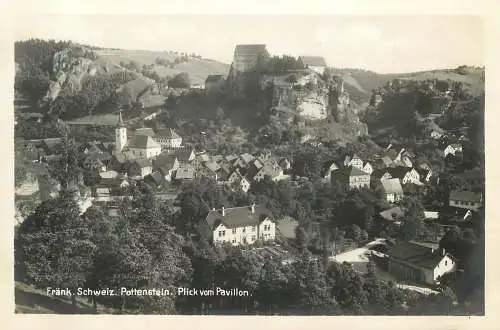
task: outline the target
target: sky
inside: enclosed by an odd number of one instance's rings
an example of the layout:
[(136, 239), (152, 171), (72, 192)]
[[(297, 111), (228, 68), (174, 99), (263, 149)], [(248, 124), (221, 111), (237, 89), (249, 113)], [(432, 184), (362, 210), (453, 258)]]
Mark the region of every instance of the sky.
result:
[(429, 15), (409, 16), (359, 16), (238, 15), (107, 15), (39, 15), (32, 18), (15, 32), (16, 39), (38, 38), (68, 40), (105, 47), (162, 51), (172, 50), (197, 54), (230, 64), (235, 44), (254, 43), (265, 44), (272, 55), (315, 55), (324, 57), (329, 66), (340, 68), (361, 68), (383, 73), (396, 73), (445, 68), (454, 68), (460, 65), (483, 65), (484, 45), (482, 19), (477, 16), (433, 16)]

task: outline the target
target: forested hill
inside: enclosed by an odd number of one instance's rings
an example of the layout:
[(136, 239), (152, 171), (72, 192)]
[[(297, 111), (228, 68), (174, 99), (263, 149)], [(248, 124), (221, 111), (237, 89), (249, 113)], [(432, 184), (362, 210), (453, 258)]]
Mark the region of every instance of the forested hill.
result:
[(15, 82), (16, 104), (30, 107), (30, 112), (50, 112), (63, 119), (71, 119), (97, 113), (107, 112), (119, 105), (130, 107), (139, 102), (151, 106), (163, 104), (165, 98), (161, 93), (161, 86), (167, 86), (168, 81), (181, 73), (189, 78), (189, 84), (201, 84), (209, 74), (227, 74), (229, 65), (205, 58), (199, 55), (170, 51), (160, 52), (107, 49), (77, 44), (70, 41), (62, 41), (32, 39), (15, 43), (15, 52), (16, 74)]

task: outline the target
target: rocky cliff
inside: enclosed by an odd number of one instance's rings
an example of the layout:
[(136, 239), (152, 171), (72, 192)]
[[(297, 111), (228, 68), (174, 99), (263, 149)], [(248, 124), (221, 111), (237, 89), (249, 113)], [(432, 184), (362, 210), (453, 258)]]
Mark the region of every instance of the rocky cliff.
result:
[(49, 104), (56, 100), (60, 92), (64, 88), (66, 88), (72, 92), (78, 92), (81, 88), (81, 83), (83, 78), (89, 75), (94, 75), (100, 72), (105, 72), (105, 68), (102, 67), (95, 64), (92, 58), (88, 58), (89, 54), (86, 49), (79, 47), (68, 47), (54, 54), (52, 62), (52, 69), (53, 77), (45, 96), (41, 101), (42, 104)]
[(309, 120), (325, 120), (330, 118), (337, 122), (349, 127), (356, 135), (363, 135), (367, 134), (367, 128), (365, 124), (360, 122), (358, 117), (351, 104), (349, 95), (343, 88), (343, 82), (341, 78), (335, 77), (326, 80), (314, 72), (304, 71), (278, 76), (264, 76), (261, 81), (261, 88), (272, 88), (271, 117), (289, 123), (295, 118), (299, 118)]

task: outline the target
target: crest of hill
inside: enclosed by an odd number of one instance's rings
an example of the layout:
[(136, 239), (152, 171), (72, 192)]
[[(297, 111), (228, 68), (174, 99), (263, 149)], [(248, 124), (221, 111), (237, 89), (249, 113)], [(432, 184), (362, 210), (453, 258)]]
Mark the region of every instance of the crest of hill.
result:
[(446, 69), (423, 71), (411, 73), (382, 74), (367, 70), (347, 68), (343, 69), (333, 68), (331, 72), (344, 78), (344, 86), (353, 101), (357, 104), (362, 105), (368, 103), (373, 90), (378, 88), (395, 79), (406, 79), (419, 81), (426, 80), (448, 80), (460, 82), (467, 86), (472, 92), (477, 93), (484, 91), (484, 78), (485, 68), (480, 68), (463, 66), (455, 69)]
[(93, 51), (100, 57), (97, 62), (107, 63), (109, 67), (120, 67), (120, 62), (125, 62), (136, 61), (141, 67), (144, 65), (154, 65), (153, 69), (160, 77), (173, 76), (179, 73), (184, 72), (188, 73), (193, 84), (202, 84), (209, 75), (214, 74), (220, 74), (227, 75), (230, 66), (228, 64), (209, 59), (188, 57), (190, 61), (178, 64), (174, 64), (173, 68), (163, 65), (156, 64), (156, 59), (158, 58), (166, 61), (173, 62), (181, 56), (172, 52), (164, 51), (132, 50), (110, 49), (98, 49)]

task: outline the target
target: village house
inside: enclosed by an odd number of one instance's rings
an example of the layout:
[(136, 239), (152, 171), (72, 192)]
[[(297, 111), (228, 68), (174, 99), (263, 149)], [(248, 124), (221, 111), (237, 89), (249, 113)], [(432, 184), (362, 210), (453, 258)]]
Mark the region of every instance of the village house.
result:
[(314, 71), (321, 75), (323, 75), (327, 66), (327, 64), (324, 58), (320, 56), (299, 56), (299, 60), (304, 66), (304, 67)]
[(275, 182), (276, 182), (283, 178), (283, 171), (276, 161), (271, 159), (266, 160), (262, 161), (258, 159), (257, 162), (254, 162), (253, 169), (255, 169), (254, 171), (250, 170), (247, 176), (250, 181), (254, 181), (258, 182), (262, 180), (266, 177)]
[(165, 129), (162, 129), (158, 130), (158, 131), (154, 137), (155, 141), (160, 144), (163, 148), (181, 148), (182, 142), (183, 141), (181, 136), (176, 133), (173, 129), (169, 128)]
[(430, 121), (427, 125), (427, 127), (429, 134), (432, 139), (438, 140), (442, 138), (445, 134), (445, 131), (438, 126), (434, 121)]
[(226, 80), (224, 75), (210, 75), (206, 78), (205, 83), (205, 87), (206, 91), (210, 94), (214, 94), (219, 92), (222, 91), (225, 85)]
[(139, 177), (143, 178), (147, 175), (153, 172), (153, 168), (152, 161), (151, 159), (141, 158), (143, 159), (138, 159), (131, 161), (129, 166), (128, 169), (128, 175), (131, 177)]
[(337, 170), (331, 173), (331, 184), (340, 184), (352, 189), (355, 188), (360, 188), (364, 187), (369, 188), (370, 186), (370, 175), (367, 173), (353, 166), (344, 167)]
[(427, 169), (419, 167), (414, 169), (419, 173), (419, 174), (421, 182), (429, 182), (433, 174), (431, 169), (429, 168)]
[(462, 153), (462, 145), (460, 144), (455, 143), (453, 144), (449, 144), (444, 150), (444, 157), (446, 157), (449, 155), (455, 156), (456, 157), (458, 153)]
[(361, 170), (363, 170), (363, 160), (360, 158), (355, 154), (351, 155), (353, 156), (346, 155), (340, 163), (344, 165), (343, 166), (347, 167), (351, 166), (357, 168)]
[(456, 262), (454, 258), (444, 250), (437, 247), (431, 247), (415, 242), (409, 242), (401, 241), (389, 248), (388, 271), (399, 280), (410, 282), (422, 283), (429, 285), (435, 285), (439, 284), (439, 278), (445, 274), (456, 271)]
[(482, 205), (482, 194), (470, 191), (460, 191), (454, 190), (450, 192), (449, 202), (449, 206), (477, 211)]
[(368, 162), (366, 162), (362, 169), (365, 172), (371, 175), (373, 173), (374, 169), (372, 165)]
[(195, 177), (195, 171), (193, 167), (189, 165), (183, 165), (179, 167), (175, 173), (175, 180), (178, 181), (190, 181), (194, 179)]
[(330, 182), (331, 180), (331, 173), (334, 171), (339, 169), (339, 166), (332, 160), (333, 161), (329, 161), (323, 164), (323, 166), (321, 174), (322, 177), (325, 182)]
[(57, 153), (58, 149), (62, 147), (63, 142), (61, 138), (46, 138), (48, 139), (43, 139), (40, 145), (40, 148), (44, 151), (45, 155), (52, 155), (56, 153)]
[(82, 163), (83, 168), (87, 169), (88, 170), (97, 170), (100, 172), (104, 172), (108, 169), (105, 163), (107, 157), (105, 157), (101, 154), (94, 153), (90, 154), (87, 154)]
[(159, 171), (155, 171), (148, 175), (144, 177), (144, 182), (156, 189), (157, 189), (163, 186), (164, 182), (164, 175), (158, 170)]
[(245, 193), (247, 193), (250, 188), (251, 184), (249, 180), (244, 176), (242, 175), (238, 169), (235, 169), (228, 178), (227, 183), (230, 188), (234, 190), (240, 190), (244, 192)]
[(114, 178), (105, 178), (101, 179), (99, 183), (92, 187), (92, 190), (94, 197), (109, 197), (114, 195), (119, 196), (125, 187), (131, 186), (129, 182), (126, 177), (118, 177)]
[(221, 166), (215, 162), (204, 162), (201, 166), (196, 169), (196, 176), (199, 177), (203, 177), (208, 178), (214, 181), (220, 180), (219, 179), (219, 174), (221, 171)]
[(388, 172), (391, 174), (392, 178), (396, 178), (400, 180), (403, 185), (407, 184), (412, 183), (412, 184), (421, 185), (420, 179), (420, 175), (419, 174), (415, 169), (402, 166), (397, 166), (399, 167), (393, 167), (388, 169)]
[(381, 180), (380, 179), (381, 189), (382, 190), (386, 200), (390, 203), (392, 203), (400, 201), (403, 197), (403, 189), (400, 180), (397, 178), (391, 178), (393, 179)]
[(253, 204), (248, 206), (229, 208), (222, 207), (220, 210), (213, 209), (207, 213), (206, 222), (211, 233), (213, 244), (216, 245), (226, 243), (232, 244), (233, 246), (254, 244), (257, 240), (268, 241), (274, 241), (276, 228), (275, 224), (272, 220), (271, 212), (263, 206)]
[(287, 172), (291, 170), (292, 169), (292, 165), (289, 159), (284, 157), (281, 157), (278, 162), (279, 166), (283, 169), (284, 172)]

